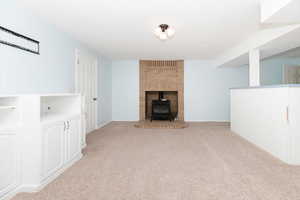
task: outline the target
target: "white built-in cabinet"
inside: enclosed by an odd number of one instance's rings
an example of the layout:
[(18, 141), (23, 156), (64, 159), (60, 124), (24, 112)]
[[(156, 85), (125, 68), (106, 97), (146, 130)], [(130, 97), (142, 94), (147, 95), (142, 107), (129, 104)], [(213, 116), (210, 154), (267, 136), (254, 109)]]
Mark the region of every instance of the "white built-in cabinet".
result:
[(43, 160), (43, 170), (42, 172), (44, 180), (54, 174), (66, 164), (67, 164), (81, 154), (81, 148), (80, 121), (80, 117), (76, 117), (74, 118), (68, 119), (65, 121), (60, 121), (51, 123), (43, 126), (43, 156), (42, 154)]
[[(77, 157), (81, 149), (81, 142), (80, 137), (81, 139), (81, 135), (80, 128), (81, 130), (80, 123), (80, 118), (74, 118), (68, 121), (67, 122), (67, 127), (65, 132), (67, 140), (68, 141), (66, 145), (67, 153), (66, 159), (68, 163), (68, 161), (72, 160)], [(78, 139), (79, 137), (79, 141)]]
[(43, 144), (42, 148), (43, 152), (42, 156), (43, 158), (43, 171), (42, 169), (43, 179), (44, 179), (50, 176), (57, 171), (63, 166), (64, 162), (64, 155), (66, 151), (65, 146), (66, 141), (63, 122), (55, 122), (53, 123), (44, 127), (42, 132), (43, 136)]
[(19, 160), (18, 159), (18, 153), (16, 145), (16, 138), (15, 134), (11, 133), (1, 133), (0, 136), (0, 189), (0, 196), (4, 196), (5, 195), (16, 188), (18, 184), (18, 174), (17, 169)]
[(18, 134), (18, 128), (20, 121), (20, 115), (18, 105), (19, 102), (17, 97), (11, 96), (10, 97), (0, 98), (0, 198), (7, 195), (12, 191), (15, 190), (20, 183), (20, 175), (19, 171), (20, 165), (20, 149), (18, 143), (19, 143)]
[(51, 94), (49, 95), (31, 95), (9, 96), (0, 96), (0, 200), (4, 199), (8, 199), (18, 192), (33, 192), (38, 191), (58, 176), (69, 167), (82, 157), (81, 151), (85, 141), (82, 126), (82, 113), (81, 96), (77, 94)]
[(300, 136), (299, 132), (300, 128), (300, 85), (277, 85), (273, 86), (247, 88), (233, 89), (231, 91), (231, 130), (263, 149), (284, 162), (294, 165), (300, 165)]

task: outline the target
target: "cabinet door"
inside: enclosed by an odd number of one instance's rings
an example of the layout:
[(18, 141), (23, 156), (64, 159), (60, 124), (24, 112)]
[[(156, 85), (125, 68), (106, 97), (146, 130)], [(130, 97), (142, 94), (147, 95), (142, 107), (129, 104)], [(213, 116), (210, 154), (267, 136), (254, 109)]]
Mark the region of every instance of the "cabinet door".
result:
[(16, 136), (14, 135), (0, 135), (0, 198), (8, 192), (14, 189), (17, 185), (17, 153), (16, 140)]
[(63, 122), (58, 122), (47, 126), (43, 128), (43, 178), (46, 178), (57, 171), (58, 170), (63, 166), (64, 156), (64, 131), (65, 127)]
[(68, 159), (69, 161), (75, 158), (81, 151), (81, 136), (82, 138), (81, 131), (81, 123), (80, 118), (74, 118), (76, 119), (68, 120), (69, 124), (67, 132), (68, 136)]

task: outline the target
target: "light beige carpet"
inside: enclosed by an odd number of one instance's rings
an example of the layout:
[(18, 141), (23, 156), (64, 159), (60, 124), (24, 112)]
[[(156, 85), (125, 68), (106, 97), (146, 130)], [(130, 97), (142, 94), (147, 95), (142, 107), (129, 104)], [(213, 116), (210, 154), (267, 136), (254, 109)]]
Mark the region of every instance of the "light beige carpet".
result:
[(279, 161), (237, 136), (231, 133), (229, 128), (226, 124), (206, 123), (202, 124), (196, 123), (189, 124), (187, 129), (139, 129), (134, 127), (134, 123), (113, 123), (97, 131), (88, 136), (88, 144), (84, 158), (77, 163), (39, 193), (31, 194), (19, 194), (13, 200), (300, 200), (300, 167), (289, 166)]
[(154, 120), (152, 121), (148, 120), (144, 120), (142, 121), (136, 122), (134, 126), (137, 128), (147, 128), (147, 129), (151, 128), (168, 129), (180, 129), (185, 128), (189, 125), (186, 122), (177, 120), (173, 121), (163, 120), (165, 121), (158, 120)]

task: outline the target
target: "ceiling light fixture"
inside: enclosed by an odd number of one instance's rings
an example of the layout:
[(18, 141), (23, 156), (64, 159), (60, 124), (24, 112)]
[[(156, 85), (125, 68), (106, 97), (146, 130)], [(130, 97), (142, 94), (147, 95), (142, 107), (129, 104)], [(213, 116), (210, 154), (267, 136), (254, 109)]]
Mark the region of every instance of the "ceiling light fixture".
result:
[(161, 40), (164, 41), (173, 37), (175, 33), (175, 30), (168, 25), (166, 24), (162, 24), (160, 25), (154, 30), (154, 34)]

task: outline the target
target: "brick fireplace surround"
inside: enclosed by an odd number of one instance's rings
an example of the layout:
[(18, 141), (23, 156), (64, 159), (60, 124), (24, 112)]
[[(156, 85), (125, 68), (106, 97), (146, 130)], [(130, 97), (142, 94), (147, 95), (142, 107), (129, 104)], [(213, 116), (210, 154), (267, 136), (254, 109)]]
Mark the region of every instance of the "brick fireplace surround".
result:
[(184, 121), (184, 60), (169, 61), (165, 60), (164, 61), (158, 60), (140, 60), (140, 95), (139, 106), (140, 116), (139, 114), (140, 121), (146, 120), (146, 92), (153, 91), (164, 91), (168, 92), (172, 91), (177, 92), (178, 98), (178, 120)]

